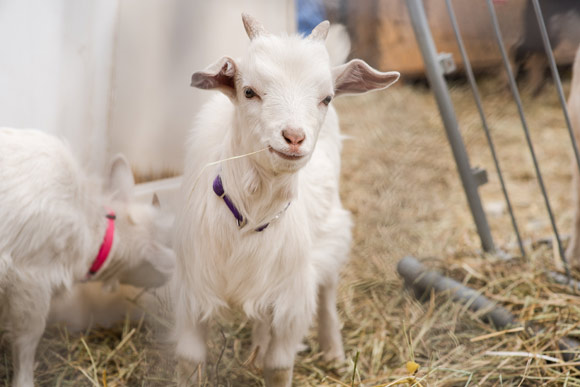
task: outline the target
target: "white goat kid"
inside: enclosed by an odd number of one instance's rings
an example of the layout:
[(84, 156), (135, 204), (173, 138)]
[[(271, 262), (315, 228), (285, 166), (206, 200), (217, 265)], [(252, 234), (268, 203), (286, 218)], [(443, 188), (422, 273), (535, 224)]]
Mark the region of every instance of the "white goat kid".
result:
[[(574, 214), (574, 220), (572, 233), (570, 242), (566, 252), (566, 256), (570, 265), (575, 268), (580, 268), (580, 174), (575, 158), (572, 164), (573, 187), (572, 196), (575, 205)], [(580, 144), (580, 47), (578, 47), (573, 66), (573, 74), (571, 83), (571, 87), (568, 100), (567, 105), (574, 134), (577, 143)]]
[(107, 183), (108, 193), (104, 193), (101, 186), (87, 177), (74, 159), (70, 151), (60, 140), (39, 131), (2, 128), (0, 133), (0, 249), (0, 317), (11, 337), (14, 371), (12, 386), (25, 387), (33, 385), (34, 357), (37, 345), (43, 333), (52, 295), (71, 287), (74, 282), (89, 279), (101, 280), (112, 284), (120, 282), (147, 287), (160, 286), (168, 279), (175, 265), (175, 256), (173, 251), (157, 240), (161, 237), (167, 238), (169, 227), (161, 227), (158, 211), (154, 206), (132, 203), (130, 199), (134, 183), (130, 168), (126, 160), (119, 155), (113, 162)]
[[(178, 259), (175, 282), (176, 330), (179, 384), (188, 385), (197, 379), (194, 372), (206, 360), (205, 333), (209, 318), (229, 306), (241, 307), (247, 316), (254, 321), (253, 346), (258, 348), (258, 361), (263, 364), (266, 386), (289, 386), (296, 352), (318, 307), (320, 344), (326, 360), (343, 360), (344, 356), (336, 305), (336, 290), (340, 267), (346, 262), (351, 240), (351, 215), (342, 207), (339, 196), (341, 138), (336, 112), (329, 103), (333, 97), (347, 93), (359, 93), (387, 87), (399, 78), (398, 72), (380, 73), (358, 59), (332, 69), (324, 42), (330, 25), (326, 21), (316, 27), (308, 38), (296, 36), (278, 37), (269, 35), (260, 24), (248, 15), (242, 15), (245, 28), (251, 40), (248, 52), (239, 62), (225, 56), (207, 70), (193, 74), (192, 86), (204, 89), (217, 89), (225, 95), (217, 95), (202, 110), (190, 135), (183, 191), (185, 206), (177, 218), (175, 247)], [(248, 157), (228, 162), (197, 179), (203, 166), (213, 161), (266, 149)]]

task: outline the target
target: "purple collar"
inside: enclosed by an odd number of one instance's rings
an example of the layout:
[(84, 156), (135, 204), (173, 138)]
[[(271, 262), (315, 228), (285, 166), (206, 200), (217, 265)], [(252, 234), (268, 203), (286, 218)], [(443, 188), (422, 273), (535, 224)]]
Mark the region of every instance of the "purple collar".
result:
[[(247, 219), (243, 216), (230, 198), (225, 192), (221, 178), (219, 173), (213, 181), (213, 190), (216, 195), (223, 199), (225, 203), (236, 219), (238, 228), (243, 228), (247, 223)], [(260, 232), (266, 229), (270, 224), (274, 220), (278, 219), (286, 210), (290, 204), (289, 202), (288, 205), (269, 222), (262, 225), (253, 230), (257, 232)]]

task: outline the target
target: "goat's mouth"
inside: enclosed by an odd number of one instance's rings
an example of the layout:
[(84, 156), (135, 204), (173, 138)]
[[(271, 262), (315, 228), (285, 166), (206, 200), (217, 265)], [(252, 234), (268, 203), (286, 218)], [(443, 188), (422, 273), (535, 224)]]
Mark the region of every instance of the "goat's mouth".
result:
[(293, 161), (298, 160), (299, 160), (305, 157), (305, 155), (303, 154), (290, 153), (279, 151), (275, 149), (270, 146), (269, 151), (275, 154), (284, 159)]

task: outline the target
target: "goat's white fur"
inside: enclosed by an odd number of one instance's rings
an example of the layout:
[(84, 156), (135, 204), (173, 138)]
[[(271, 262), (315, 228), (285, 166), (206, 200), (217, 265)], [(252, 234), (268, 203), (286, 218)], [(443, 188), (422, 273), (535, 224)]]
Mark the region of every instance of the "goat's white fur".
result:
[[(570, 265), (580, 269), (580, 174), (577, 163), (573, 156), (572, 169), (572, 187), (573, 185), (572, 194), (575, 210), (573, 229), (570, 242), (566, 252), (566, 256)], [(577, 144), (580, 144), (580, 46), (577, 51), (573, 66), (573, 73), (570, 92), (567, 106), (573, 131)]]
[[(290, 386), (295, 353), (318, 308), (321, 347), (327, 360), (344, 358), (335, 298), (340, 267), (346, 262), (351, 240), (351, 220), (349, 212), (343, 209), (339, 196), (341, 138), (336, 111), (322, 102), (326, 97), (351, 92), (361, 92), (386, 87), (398, 79), (398, 73), (379, 73), (358, 59), (333, 70), (324, 43), (328, 22), (322, 22), (309, 39), (296, 36), (279, 37), (268, 34), (251, 17), (244, 15), (244, 23), (252, 41), (246, 55), (240, 61), (225, 57), (206, 70), (192, 75), (192, 86), (220, 90), (224, 94), (213, 97), (201, 111), (189, 138), (183, 188), (184, 207), (177, 217), (175, 247), (178, 259), (174, 282), (177, 353), (179, 360), (179, 384), (187, 386), (197, 366), (205, 361), (205, 333), (208, 319), (228, 307), (240, 307), (254, 322), (254, 346), (259, 346), (258, 362), (263, 363), (266, 386)], [(212, 192), (212, 180), (220, 173), (225, 190), (249, 223), (239, 230), (232, 214), (222, 200)], [(196, 183), (201, 167), (212, 161), (252, 152), (266, 147), (286, 153), (303, 155), (299, 160), (287, 160), (270, 150), (208, 169)], [(287, 128), (299, 128), (306, 138), (299, 147), (289, 145), (280, 132)], [(282, 217), (262, 232), (254, 232), (255, 228), (267, 222), (288, 204), (292, 203)], [(244, 88), (251, 87), (260, 96), (249, 99), (244, 96)]]
[(37, 345), (44, 330), (52, 295), (71, 288), (74, 282), (83, 280), (97, 254), (107, 227), (106, 207), (112, 208), (117, 215), (113, 246), (108, 259), (93, 278), (113, 284), (120, 282), (144, 286), (158, 286), (164, 283), (173, 270), (175, 259), (173, 251), (166, 247), (170, 225), (161, 226), (157, 209), (150, 205), (136, 204), (131, 201), (133, 178), (127, 161), (119, 156), (113, 161), (110, 175), (107, 180), (108, 194), (98, 183), (86, 176), (65, 144), (56, 138), (39, 131), (2, 128), (0, 132), (0, 256), (0, 317), (11, 338), (14, 368), (13, 385), (20, 387), (32, 386), (34, 358)]

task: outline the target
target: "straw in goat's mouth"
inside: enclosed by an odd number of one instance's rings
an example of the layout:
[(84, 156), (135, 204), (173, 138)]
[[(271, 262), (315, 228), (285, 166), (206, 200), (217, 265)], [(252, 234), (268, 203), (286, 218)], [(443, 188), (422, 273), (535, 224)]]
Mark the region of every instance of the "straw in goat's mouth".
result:
[(206, 169), (207, 168), (211, 166), (217, 165), (223, 162), (239, 159), (246, 157), (271, 149), (270, 147), (267, 147), (262, 149), (245, 154), (231, 157), (219, 160), (205, 164), (201, 169), (194, 182), (191, 189), (189, 199), (191, 199), (191, 195), (197, 184), (202, 175)]

